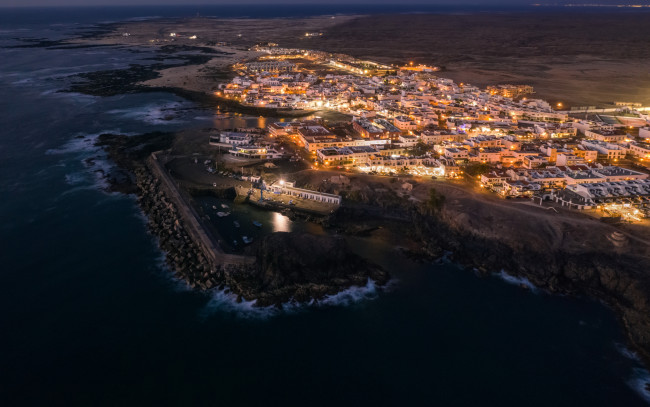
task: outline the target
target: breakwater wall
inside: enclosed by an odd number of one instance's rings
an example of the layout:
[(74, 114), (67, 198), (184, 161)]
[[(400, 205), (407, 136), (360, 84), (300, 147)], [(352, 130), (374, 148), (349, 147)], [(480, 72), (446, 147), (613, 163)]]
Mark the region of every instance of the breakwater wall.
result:
[(228, 254), (221, 249), (216, 241), (202, 226), (195, 211), (175, 186), (172, 180), (158, 160), (158, 156), (154, 153), (147, 161), (146, 167), (136, 170), (137, 185), (140, 190), (139, 202), (140, 206), (149, 218), (149, 229), (158, 237), (160, 246), (166, 253), (167, 262), (179, 278), (183, 279), (194, 288), (210, 289), (220, 284), (223, 270), (233, 272), (250, 268), (255, 262), (255, 257)]

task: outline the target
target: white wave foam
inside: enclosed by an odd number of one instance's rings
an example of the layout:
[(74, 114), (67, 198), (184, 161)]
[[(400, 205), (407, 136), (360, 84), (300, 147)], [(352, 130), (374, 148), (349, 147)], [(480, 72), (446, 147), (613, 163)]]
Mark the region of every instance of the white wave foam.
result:
[(156, 125), (165, 124), (177, 124), (185, 122), (178, 119), (178, 109), (185, 108), (190, 105), (178, 102), (170, 102), (168, 103), (162, 103), (150, 104), (140, 108), (122, 109), (115, 109), (109, 111), (106, 113), (118, 115), (123, 118), (136, 120), (144, 122), (148, 124)]
[(25, 78), (12, 82), (11, 81), (11, 85), (17, 86), (24, 85), (28, 85), (34, 83), (34, 79), (32, 78)]
[(621, 343), (616, 342), (614, 345), (618, 352), (626, 358), (638, 363), (638, 367), (633, 367), (631, 377), (625, 382), (647, 402), (650, 403), (650, 372), (641, 366), (642, 362), (637, 353), (631, 350)]
[(650, 403), (650, 372), (643, 368), (634, 368), (632, 377), (626, 383), (635, 391), (648, 403)]
[(66, 183), (70, 185), (77, 185), (82, 183), (86, 180), (85, 175), (86, 174), (80, 173), (72, 173), (70, 174), (66, 174), (65, 177)]
[(74, 159), (79, 160), (83, 165), (85, 169), (85, 174), (89, 174), (93, 177), (89, 177), (82, 172), (76, 172), (65, 174), (65, 182), (75, 188), (64, 191), (59, 197), (63, 197), (75, 192), (90, 189), (98, 189), (109, 195), (119, 195), (119, 193), (110, 192), (107, 176), (115, 167), (113, 163), (109, 160), (103, 150), (95, 145), (98, 137), (103, 133), (132, 135), (127, 133), (123, 133), (117, 128), (116, 130), (108, 130), (93, 134), (80, 133), (57, 149), (51, 149), (46, 151), (46, 155), (73, 155)]
[(44, 154), (51, 155), (60, 155), (76, 153), (93, 153), (100, 152), (101, 148), (95, 146), (98, 137), (102, 134), (114, 134), (135, 135), (132, 133), (124, 133), (117, 129), (110, 129), (95, 133), (78, 133), (74, 135), (72, 139), (69, 140), (60, 147), (53, 149), (48, 149)]
[(353, 286), (345, 290), (333, 295), (327, 296), (319, 302), (321, 305), (332, 306), (346, 306), (363, 301), (376, 299), (378, 296), (378, 289), (374, 281), (369, 278), (366, 285), (362, 287)]
[(500, 278), (507, 283), (528, 288), (534, 293), (538, 292), (538, 288), (525, 277), (518, 277), (508, 274), (503, 270), (502, 269), (499, 273), (495, 274)]
[(290, 314), (309, 310), (311, 308), (348, 306), (365, 301), (377, 299), (380, 291), (387, 291), (393, 283), (392, 279), (385, 287), (378, 287), (373, 280), (368, 279), (367, 285), (361, 287), (357, 286), (353, 286), (336, 294), (327, 296), (320, 300), (312, 300), (307, 303), (300, 303), (293, 300), (283, 304), (279, 307), (272, 306), (264, 307), (257, 307), (255, 300), (249, 301), (243, 300), (240, 302), (237, 301), (238, 296), (230, 292), (226, 289), (221, 290), (216, 288), (209, 291), (210, 299), (200, 313), (201, 318), (205, 318), (217, 312), (222, 312), (229, 313), (241, 318), (248, 318), (265, 319), (284, 314)]
[(631, 360), (638, 361), (636, 362), (641, 362), (641, 360), (636, 353), (625, 346), (624, 344), (616, 342), (614, 345), (618, 352), (622, 355)]
[(49, 149), (44, 153), (47, 155), (60, 155), (76, 153), (83, 153), (99, 151), (99, 148), (95, 146), (95, 143), (100, 134), (85, 134), (78, 134), (73, 138), (58, 148), (53, 149)]
[(274, 307), (255, 307), (256, 300), (250, 301), (237, 301), (238, 296), (226, 289), (213, 289), (209, 291), (210, 299), (200, 313), (200, 318), (206, 318), (216, 312), (224, 312), (232, 314), (242, 318), (258, 318), (265, 319), (278, 314), (281, 310)]

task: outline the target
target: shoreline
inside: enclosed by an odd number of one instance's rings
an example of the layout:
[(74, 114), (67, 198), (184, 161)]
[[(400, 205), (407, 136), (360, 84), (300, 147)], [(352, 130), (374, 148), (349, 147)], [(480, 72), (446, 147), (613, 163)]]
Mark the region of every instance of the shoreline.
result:
[[(441, 210), (432, 212), (423, 205), (391, 202), (381, 210), (373, 204), (347, 200), (345, 205), (326, 219), (327, 228), (348, 236), (371, 235), (380, 228), (384, 238), (397, 239), (404, 242), (406, 247), (400, 254), (415, 259), (432, 262), (445, 258), (470, 270), (475, 270), (482, 275), (496, 274), (501, 270), (512, 276), (525, 278), (537, 287), (555, 295), (583, 296), (600, 300), (615, 312), (624, 329), (630, 348), (634, 350), (646, 366), (650, 366), (650, 352), (644, 340), (650, 333), (646, 316), (648, 312), (647, 292), (642, 289), (647, 280), (635, 280), (634, 269), (621, 268), (621, 263), (638, 268), (639, 264), (634, 256), (589, 252), (578, 254), (561, 249), (544, 254), (478, 235), (476, 231), (460, 229), (451, 222), (449, 216), (455, 216), (453, 210), (445, 205)], [(135, 176), (143, 192), (137, 202), (153, 223), (150, 227), (156, 236), (178, 234), (169, 239), (161, 239), (160, 246), (167, 254), (168, 263), (181, 279), (188, 281), (192, 287), (205, 290), (217, 287), (230, 290), (242, 300), (252, 300), (244, 294), (246, 287), (239, 287), (236, 274), (251, 275), (250, 266), (212, 268), (201, 246), (196, 244), (196, 236), (185, 231), (186, 224), (168, 220), (178, 218), (178, 209), (169, 207), (169, 199), (160, 194), (159, 183), (154, 174), (138, 173), (136, 168)], [(321, 284), (311, 293), (302, 291), (299, 297), (304, 302), (312, 298), (320, 298), (340, 292), (339, 288), (326, 288)], [(278, 305), (287, 301), (275, 302), (266, 296), (258, 305)], [(122, 164), (117, 160), (118, 168), (125, 169)], [(370, 197), (380, 202), (383, 197)], [(272, 251), (280, 250), (275, 243)], [(159, 199), (163, 204), (153, 205)], [(287, 300), (295, 297), (284, 295)], [(622, 292), (616, 291), (621, 287), (625, 288)], [(478, 199), (474, 195), (467, 199)], [(110, 158), (115, 162), (115, 154)]]
[[(385, 215), (397, 216), (410, 221), (413, 228), (404, 234), (422, 246), (412, 253), (428, 260), (438, 259), (446, 252), (451, 252), (450, 260), (469, 268), (476, 268), (482, 274), (505, 270), (509, 275), (525, 277), (533, 284), (552, 293), (599, 299), (612, 308), (620, 320), (629, 342), (646, 366), (650, 366), (650, 278), (644, 270), (648, 263), (648, 247), (627, 235), (628, 244), (621, 249), (606, 242), (607, 234), (619, 230), (612, 226), (598, 225), (593, 235), (579, 231), (586, 225), (590, 227), (598, 224), (568, 215), (556, 221), (550, 220), (548, 215), (538, 215), (539, 219), (526, 219), (527, 213), (509, 212), (513, 205), (495, 204), (483, 209), (477, 207), (486, 202), (482, 197), (465, 191), (466, 196), (459, 198), (452, 196), (440, 211), (426, 211), (422, 205), (408, 204), (394, 206), (394, 202), (385, 203), (385, 197), (373, 197), (373, 203), (383, 204), (378, 207), (353, 202), (333, 217), (344, 231), (360, 221), (376, 220), (380, 223), (386, 221)], [(192, 98), (213, 107), (225, 102), (207, 93), (174, 87), (145, 86), (140, 79), (130, 91), (168, 91), (185, 98)], [(255, 109), (255, 114), (272, 115), (277, 112)], [(594, 240), (600, 232), (603, 242)], [(377, 208), (385, 214), (377, 217)], [(225, 281), (232, 276), (220, 275)], [(526, 230), (536, 232), (523, 235)]]
[[(147, 134), (139, 136), (101, 135), (96, 145), (103, 148), (119, 169), (130, 174), (127, 184), (132, 183), (133, 187), (111, 184), (112, 189), (126, 194), (133, 193), (138, 197), (138, 204), (147, 217), (150, 231), (159, 238), (159, 246), (165, 253), (166, 261), (177, 277), (187, 282), (192, 288), (206, 290), (217, 287), (237, 295), (237, 301), (255, 301), (256, 306), (273, 306), (280, 307), (293, 301), (300, 302), (319, 301), (355, 286), (365, 286), (369, 279), (379, 286), (384, 286), (390, 279), (390, 275), (380, 267), (351, 252), (344, 239), (334, 236), (319, 236), (294, 232), (275, 232), (254, 243), (244, 255), (226, 254), (209, 229), (204, 227), (198, 215), (190, 203), (182, 197), (183, 191), (178, 189), (159, 161), (160, 154), (156, 149), (170, 142), (160, 142), (155, 138), (153, 144), (147, 144)], [(332, 259), (324, 264), (317, 259), (328, 256)], [(303, 264), (311, 264), (308, 272), (302, 271)], [(140, 144), (137, 137), (145, 137)], [(335, 273), (330, 272), (332, 267), (336, 269)], [(135, 154), (130, 149), (138, 150)]]

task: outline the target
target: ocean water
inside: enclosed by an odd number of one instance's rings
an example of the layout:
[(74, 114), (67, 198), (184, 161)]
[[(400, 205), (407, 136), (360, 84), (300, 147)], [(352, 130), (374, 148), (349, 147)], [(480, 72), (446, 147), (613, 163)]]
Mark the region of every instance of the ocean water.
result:
[[(380, 242), (364, 238), (349, 239), (354, 249), (389, 269), (396, 277), (388, 289), (378, 289), (371, 282), (309, 306), (291, 305), (284, 311), (254, 308), (251, 303), (238, 304), (225, 292), (197, 293), (172, 277), (133, 197), (103, 192), (102, 172), (112, 165), (92, 143), (100, 132), (136, 133), (214, 125), (210, 114), (169, 93), (136, 94), (102, 98), (59, 92), (72, 73), (125, 66), (148, 56), (119, 49), (4, 49), (0, 50), (0, 339), (0, 404), (4, 406), (191, 405), (253, 406), (388, 405), (506, 406), (645, 406), (650, 399), (642, 389), (648, 374), (626, 347), (622, 331), (612, 312), (594, 301), (551, 296), (538, 289), (521, 289), (518, 281), (503, 275), (483, 279), (452, 264), (417, 264), (404, 259)], [(159, 9), (115, 9), (113, 13), (91, 14), (86, 10), (47, 14), (17, 10), (9, 23), (5, 13), (0, 13), (0, 45), (15, 43), (14, 37), (59, 38), (99, 21), (161, 15)], [(258, 218), (267, 228), (301, 229), (314, 227), (277, 218), (276, 214), (249, 210), (240, 219)], [(172, 111), (174, 120), (160, 120)]]

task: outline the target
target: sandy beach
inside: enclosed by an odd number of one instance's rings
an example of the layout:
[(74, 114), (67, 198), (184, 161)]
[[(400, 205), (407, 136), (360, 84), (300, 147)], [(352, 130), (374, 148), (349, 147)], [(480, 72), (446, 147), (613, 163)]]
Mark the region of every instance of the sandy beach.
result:
[(235, 63), (257, 58), (261, 53), (248, 50), (252, 45), (273, 41), (283, 47), (283, 42), (296, 41), (300, 42), (304, 48), (309, 48), (313, 42), (303, 34), (307, 32), (320, 32), (336, 25), (350, 21), (358, 16), (323, 16), (308, 18), (242, 19), (191, 18), (187, 19), (158, 19), (145, 21), (120, 23), (112, 26), (108, 32), (85, 38), (76, 39), (71, 43), (83, 45), (123, 46), (135, 49), (142, 47), (156, 47), (169, 53), (169, 59), (173, 59), (174, 53), (206, 55), (215, 55), (206, 64), (188, 65), (159, 70), (160, 77), (155, 79), (142, 82), (142, 85), (154, 87), (174, 87), (199, 92), (212, 93), (220, 82), (229, 80), (229, 67)]

